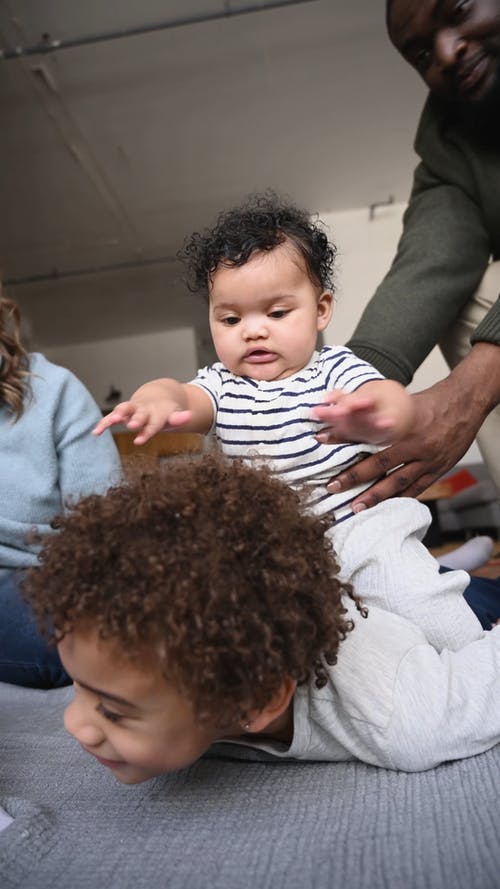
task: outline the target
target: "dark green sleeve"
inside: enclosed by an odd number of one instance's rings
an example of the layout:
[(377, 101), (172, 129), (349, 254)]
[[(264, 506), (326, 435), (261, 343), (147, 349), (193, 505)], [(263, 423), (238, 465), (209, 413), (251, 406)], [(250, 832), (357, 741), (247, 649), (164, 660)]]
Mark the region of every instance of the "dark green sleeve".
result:
[(474, 344), (480, 342), (489, 342), (500, 346), (500, 294), (488, 313), (477, 327), (474, 333), (471, 337), (471, 343)]
[[(416, 170), (409, 205), (404, 217), (404, 228), (392, 266), (365, 310), (348, 345), (359, 356), (371, 363), (386, 376), (407, 384), (427, 355), (453, 322), (479, 285), (493, 250), (479, 196), (480, 190), (471, 169), (470, 159), (459, 138), (443, 134), (439, 119), (428, 103), (422, 117), (415, 147), (423, 159)], [(475, 338), (500, 342), (500, 312), (497, 304), (475, 332)]]

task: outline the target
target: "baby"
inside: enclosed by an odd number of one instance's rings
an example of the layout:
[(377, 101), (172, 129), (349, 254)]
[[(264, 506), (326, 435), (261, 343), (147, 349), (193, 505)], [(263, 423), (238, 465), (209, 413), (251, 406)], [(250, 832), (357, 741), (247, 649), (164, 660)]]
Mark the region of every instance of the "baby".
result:
[(60, 532), (45, 539), (38, 568), (30, 570), (28, 592), (41, 627), (54, 628), (61, 661), (74, 682), (75, 694), (65, 713), (65, 726), (83, 748), (124, 783), (131, 784), (190, 765), (218, 740), (288, 759), (338, 761), (356, 758), (378, 766), (411, 771), (430, 768), (438, 763), (479, 753), (500, 741), (500, 709), (490, 705), (500, 694), (500, 628), (455, 652), (437, 653), (414, 623), (373, 607), (367, 612), (339, 576), (325, 520), (303, 507), (297, 493), (267, 472), (212, 453), (199, 458), (182, 458), (99, 495), (88, 496), (56, 522)]
[[(482, 634), (482, 626), (462, 596), (470, 578), (462, 571), (439, 574), (439, 566), (420, 542), (430, 522), (426, 507), (411, 498), (389, 500), (366, 512), (354, 515), (351, 504), (360, 487), (346, 494), (336, 492), (329, 483), (333, 477), (381, 445), (398, 439), (413, 421), (412, 399), (399, 383), (383, 379), (375, 369), (343, 347), (328, 347), (315, 351), (318, 333), (325, 330), (332, 316), (334, 249), (320, 227), (304, 212), (272, 195), (257, 196), (241, 207), (221, 215), (213, 229), (190, 237), (183, 254), (196, 285), (207, 289), (211, 332), (219, 362), (202, 370), (187, 384), (171, 379), (156, 380), (141, 387), (129, 401), (119, 405), (95, 427), (96, 435), (118, 422), (137, 432), (135, 442), (140, 445), (160, 430), (180, 429), (205, 433), (213, 429), (225, 454), (268, 464), (287, 484), (309, 488), (309, 507), (318, 514), (328, 516), (331, 536), (339, 559), (343, 580), (350, 581), (366, 603), (398, 613), (418, 622), (437, 649), (456, 649)], [(335, 427), (344, 444), (324, 444), (318, 421), (327, 392), (336, 400)]]

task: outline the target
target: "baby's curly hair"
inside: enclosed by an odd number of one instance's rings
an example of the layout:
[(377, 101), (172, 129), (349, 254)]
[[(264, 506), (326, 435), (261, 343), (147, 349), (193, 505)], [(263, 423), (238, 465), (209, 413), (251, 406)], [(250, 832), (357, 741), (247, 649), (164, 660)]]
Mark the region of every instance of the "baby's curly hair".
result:
[(151, 651), (158, 658), (163, 672), (191, 702), (198, 720), (216, 720), (221, 727), (238, 719), (249, 707), (264, 708), (287, 676), (302, 682), (314, 672), (319, 688), (327, 682), (324, 663), (335, 664), (339, 645), (353, 626), (340, 599), (344, 593), (355, 600), (361, 613), (365, 613), (349, 586), (338, 581), (338, 567), (325, 532), (326, 522), (305, 512), (298, 495), (264, 469), (257, 469), (215, 453), (196, 458), (181, 457), (109, 490), (105, 496), (87, 496), (55, 523), (60, 532), (47, 538), (40, 554), (40, 566), (30, 570), (26, 590), (41, 628), (55, 627), (57, 639), (75, 628), (94, 626), (101, 638), (117, 642), (125, 657), (140, 660)]
[(240, 206), (221, 213), (212, 228), (191, 234), (177, 255), (186, 267), (188, 288), (193, 291), (203, 291), (207, 296), (210, 279), (219, 266), (243, 266), (255, 251), (269, 251), (286, 241), (290, 241), (302, 257), (311, 281), (323, 290), (334, 290), (334, 270), (336, 251), (318, 222), (312, 222), (310, 213), (283, 200), (274, 191), (269, 191), (251, 196)]

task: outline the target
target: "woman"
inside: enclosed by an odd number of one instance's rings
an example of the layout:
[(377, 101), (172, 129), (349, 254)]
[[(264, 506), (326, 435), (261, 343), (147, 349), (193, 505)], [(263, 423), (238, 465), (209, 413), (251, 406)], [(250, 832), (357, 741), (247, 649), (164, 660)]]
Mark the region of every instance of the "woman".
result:
[(41, 688), (63, 685), (70, 682), (54, 649), (49, 648), (37, 631), (28, 606), (23, 600), (20, 590), (24, 569), (36, 565), (41, 536), (54, 532), (50, 526), (52, 518), (63, 511), (67, 502), (86, 494), (103, 492), (120, 477), (119, 457), (111, 435), (98, 440), (89, 433), (101, 416), (96, 404), (81, 382), (69, 370), (50, 363), (41, 353), (27, 353), (20, 339), (20, 313), (15, 303), (0, 294), (0, 656), (0, 681)]

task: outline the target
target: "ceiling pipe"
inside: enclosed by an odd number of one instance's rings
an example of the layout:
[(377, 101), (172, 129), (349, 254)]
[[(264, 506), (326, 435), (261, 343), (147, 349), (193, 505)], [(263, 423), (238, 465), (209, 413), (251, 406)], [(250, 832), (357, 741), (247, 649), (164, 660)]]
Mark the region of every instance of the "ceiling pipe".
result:
[(248, 6), (237, 9), (231, 9), (226, 5), (224, 9), (218, 12), (202, 13), (192, 16), (132, 27), (59, 40), (53, 39), (48, 35), (39, 43), (24, 47), (21, 46), (0, 50), (0, 61), (7, 61), (26, 56), (49, 54), (58, 51), (141, 35), (176, 28), (265, 11), (311, 2), (317, 2), (317, 0), (272, 0), (260, 6)]
[(4, 278), (2, 284), (4, 288), (11, 288), (65, 279), (96, 275), (118, 271), (140, 269), (153, 266), (172, 263), (176, 261), (176, 257), (170, 256), (157, 257), (119, 261), (112, 263), (85, 267), (74, 269), (60, 270), (55, 268), (48, 272), (29, 275), (21, 277)]

